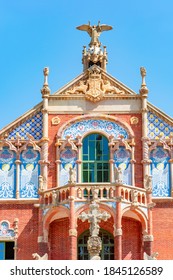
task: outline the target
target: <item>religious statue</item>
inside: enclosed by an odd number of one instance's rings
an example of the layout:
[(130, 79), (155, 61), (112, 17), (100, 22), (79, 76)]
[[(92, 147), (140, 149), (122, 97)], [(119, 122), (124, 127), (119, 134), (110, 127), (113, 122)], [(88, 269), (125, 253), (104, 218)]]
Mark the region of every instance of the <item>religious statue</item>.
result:
[(144, 187), (148, 193), (151, 193), (152, 191), (152, 177), (153, 176), (149, 175), (146, 174), (144, 178)]
[(71, 184), (75, 184), (76, 182), (76, 170), (74, 168), (70, 167), (69, 170), (69, 181), (67, 181)]
[(88, 24), (84, 24), (75, 28), (79, 29), (77, 30), (86, 31), (88, 33), (91, 38), (90, 47), (95, 45), (99, 47), (100, 46), (100, 42), (99, 42), (98, 38), (103, 31), (107, 31), (112, 29), (112, 27), (108, 25), (103, 24), (101, 25), (100, 26), (100, 21), (99, 21), (97, 26), (95, 25), (91, 26), (90, 23), (90, 21)]

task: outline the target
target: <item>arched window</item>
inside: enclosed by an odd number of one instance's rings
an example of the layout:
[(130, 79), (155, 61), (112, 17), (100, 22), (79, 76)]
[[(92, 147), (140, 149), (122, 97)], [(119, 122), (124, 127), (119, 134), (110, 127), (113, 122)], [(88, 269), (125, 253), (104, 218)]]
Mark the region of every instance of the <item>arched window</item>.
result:
[(96, 134), (91, 134), (84, 138), (83, 143), (83, 162), (82, 166), (83, 168), (82, 177), (82, 181), (85, 182), (109, 182), (109, 152), (108, 141), (106, 137), (101, 134), (100, 134), (94, 133)]
[(39, 152), (33, 149), (33, 147), (28, 146), (27, 149), (22, 152), (21, 155), (20, 159), (21, 159), (20, 188), (20, 197), (23, 198), (37, 198), (38, 196), (38, 177), (40, 174), (40, 167), (38, 163), (40, 156)]
[(16, 172), (15, 168), (16, 153), (12, 151), (7, 147), (3, 147), (3, 148), (0, 152), (0, 198), (5, 199), (11, 198), (15, 198), (15, 194), (16, 186), (15, 182), (16, 180)]
[[(101, 260), (114, 260), (114, 239), (113, 235), (106, 231), (102, 229), (100, 229), (100, 233), (99, 235), (102, 241), (102, 249), (100, 254)], [(89, 254), (87, 248), (87, 242), (90, 235), (89, 230), (88, 230), (79, 236), (78, 241), (78, 260), (88, 260), (89, 258)]]
[(153, 183), (153, 196), (156, 197), (166, 197), (170, 196), (170, 165), (169, 161), (170, 157), (168, 151), (163, 149), (163, 147), (156, 147), (156, 149), (152, 150), (150, 155), (151, 161), (152, 159), (151, 168), (151, 172)]

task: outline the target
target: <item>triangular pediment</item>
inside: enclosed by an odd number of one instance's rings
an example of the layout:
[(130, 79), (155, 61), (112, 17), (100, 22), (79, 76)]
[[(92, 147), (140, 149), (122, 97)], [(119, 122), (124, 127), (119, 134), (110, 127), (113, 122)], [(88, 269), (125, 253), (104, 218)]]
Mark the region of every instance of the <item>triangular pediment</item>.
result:
[(65, 86), (58, 91), (53, 94), (55, 96), (70, 98), (75, 97), (79, 97), (80, 96), (92, 102), (97, 102), (103, 99), (111, 98), (115, 97), (128, 97), (136, 95), (136, 93), (114, 78), (102, 69), (96, 65), (93, 65), (83, 73)]

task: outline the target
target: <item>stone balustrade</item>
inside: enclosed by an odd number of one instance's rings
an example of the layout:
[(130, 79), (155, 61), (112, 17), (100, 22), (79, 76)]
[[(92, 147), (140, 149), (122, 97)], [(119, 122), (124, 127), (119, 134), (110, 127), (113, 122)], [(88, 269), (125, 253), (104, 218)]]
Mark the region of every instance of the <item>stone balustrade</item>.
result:
[[(80, 184), (76, 183), (75, 185), (68, 184), (64, 186), (56, 188), (49, 189), (45, 191), (40, 193), (41, 205), (46, 206), (55, 205), (68, 203), (71, 196), (71, 188), (75, 188), (74, 194), (75, 192), (74, 200), (84, 202), (89, 201), (93, 199), (93, 197), (98, 198), (102, 202), (115, 201), (118, 199), (125, 203), (142, 206), (147, 206), (147, 201), (146, 190), (144, 189), (128, 185), (120, 185), (108, 183), (84, 183)], [(121, 197), (116, 197), (116, 188), (120, 188)]]

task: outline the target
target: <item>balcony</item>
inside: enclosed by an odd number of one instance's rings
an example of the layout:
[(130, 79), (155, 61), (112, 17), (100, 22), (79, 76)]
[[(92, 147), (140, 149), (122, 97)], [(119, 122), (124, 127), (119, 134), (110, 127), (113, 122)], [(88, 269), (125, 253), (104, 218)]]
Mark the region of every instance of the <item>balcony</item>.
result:
[(145, 189), (132, 186), (113, 183), (78, 183), (74, 184), (68, 184), (64, 186), (50, 189), (40, 192), (40, 202), (43, 208), (49, 208), (54, 207), (60, 205), (68, 204), (72, 195), (75, 202), (81, 202), (85, 203), (90, 201), (94, 198), (97, 198), (101, 202), (113, 202), (120, 201), (126, 204), (130, 204), (134, 206), (138, 206), (147, 207), (147, 192)]

